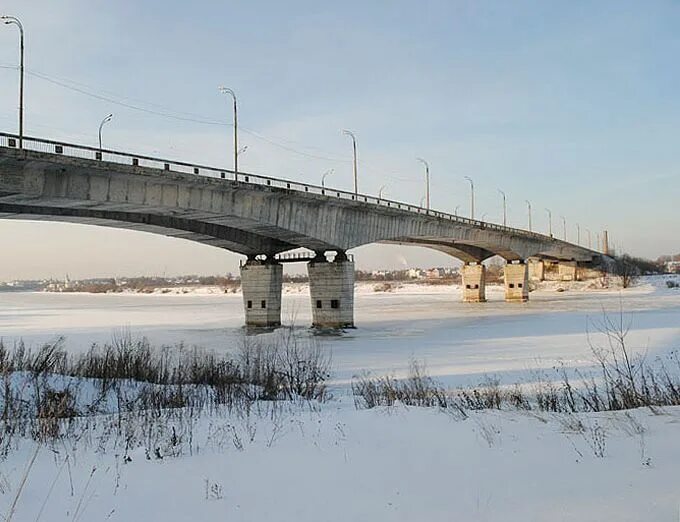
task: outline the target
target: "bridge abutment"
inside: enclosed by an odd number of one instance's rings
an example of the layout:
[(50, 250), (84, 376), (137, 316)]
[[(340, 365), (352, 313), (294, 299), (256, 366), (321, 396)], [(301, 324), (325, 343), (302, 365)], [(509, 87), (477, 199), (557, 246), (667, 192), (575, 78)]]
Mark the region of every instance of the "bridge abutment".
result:
[(244, 303), (246, 326), (262, 326), (269, 327), (281, 325), (281, 304), (283, 269), (282, 265), (274, 262), (262, 262), (249, 259), (240, 269), (241, 277), (241, 284)]
[(560, 261), (558, 265), (558, 273), (560, 281), (578, 281), (578, 269), (576, 261)]
[(349, 328), (354, 327), (354, 262), (348, 259), (344, 253), (339, 253), (333, 262), (328, 262), (322, 254), (308, 264), (308, 270), (313, 323), (313, 327), (330, 328)]
[(485, 302), (485, 287), (486, 267), (480, 263), (472, 264), (466, 263), (462, 268), (463, 302)]
[(518, 262), (509, 262), (505, 264), (504, 270), (505, 300), (509, 302), (523, 302), (527, 301), (529, 296), (528, 287), (528, 271), (526, 261), (520, 261)]

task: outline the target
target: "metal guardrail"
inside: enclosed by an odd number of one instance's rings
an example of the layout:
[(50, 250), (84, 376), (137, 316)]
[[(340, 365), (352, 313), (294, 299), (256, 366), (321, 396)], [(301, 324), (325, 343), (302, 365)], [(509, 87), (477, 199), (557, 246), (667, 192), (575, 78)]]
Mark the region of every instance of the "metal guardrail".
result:
[[(273, 261), (277, 263), (284, 263), (307, 262), (313, 261), (317, 259), (316, 253), (311, 251), (305, 251), (301, 252), (286, 252), (275, 254), (272, 259), (268, 260), (266, 255), (259, 255), (254, 258), (256, 262), (260, 262)], [(348, 261), (354, 262), (354, 258), (353, 254), (344, 252)], [(247, 264), (249, 260), (239, 260), (239, 266), (240, 268)]]
[(314, 252), (286, 252), (274, 255), (275, 260), (279, 262), (293, 262), (310, 261), (314, 259), (316, 255)]
[[(169, 160), (99, 148), (24, 136), (23, 141), (23, 149), (30, 151), (91, 160), (156, 169), (166, 171), (198, 175), (256, 185), (262, 185), (280, 189), (324, 196), (330, 199), (341, 199), (376, 205), (381, 207), (394, 209), (446, 220), (472, 226), (486, 230), (492, 230), (543, 241), (561, 241), (542, 234), (472, 219), (424, 208), (410, 204), (364, 194), (356, 194), (351, 192), (243, 172), (217, 168), (198, 164)], [(11, 148), (18, 148), (18, 135), (0, 132), (0, 147)]]
[[(279, 253), (274, 256), (275, 261), (282, 263), (293, 262), (305, 262), (312, 261), (317, 258), (315, 252), (285, 252), (283, 253)], [(349, 253), (345, 253), (347, 260), (353, 262), (354, 258), (353, 254)]]

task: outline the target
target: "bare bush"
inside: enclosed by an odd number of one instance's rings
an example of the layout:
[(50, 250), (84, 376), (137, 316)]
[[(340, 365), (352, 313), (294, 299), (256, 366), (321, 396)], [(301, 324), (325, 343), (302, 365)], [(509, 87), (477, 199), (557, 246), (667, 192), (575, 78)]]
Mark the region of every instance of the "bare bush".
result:
[(446, 408), (451, 404), (444, 389), (429, 376), (421, 364), (414, 360), (409, 365), (408, 376), (402, 380), (390, 376), (374, 377), (367, 373), (354, 377), (352, 383), (352, 389), (356, 407), (373, 408), (379, 406), (392, 406), (397, 402), (412, 406), (422, 406)]
[(619, 257), (615, 257), (613, 261), (608, 265), (609, 271), (620, 279), (621, 285), (624, 289), (634, 285), (637, 281), (642, 272), (641, 272), (640, 268), (633, 258), (625, 254)]
[(586, 431), (582, 432), (584, 439), (591, 449), (596, 457), (603, 458), (606, 452), (606, 447), (607, 433), (605, 429), (596, 422), (592, 425), (586, 433)]
[(568, 413), (610, 411), (647, 407), (651, 408), (680, 405), (680, 357), (676, 350), (649, 363), (644, 354), (637, 354), (629, 346), (627, 340), (631, 323), (621, 309), (618, 314), (611, 315), (604, 312), (599, 320), (592, 320), (588, 333), (588, 340), (595, 364), (593, 372), (561, 366), (554, 369), (555, 375), (551, 379), (543, 372), (536, 372), (530, 385), (518, 383), (505, 388), (497, 378), (487, 377), (480, 385), (461, 389), (454, 392), (448, 391), (423, 371), (423, 366), (412, 363), (408, 378), (399, 379), (390, 376), (374, 377), (366, 373), (355, 377), (352, 384), (356, 408), (371, 408), (382, 405), (390, 406), (399, 401), (407, 405), (455, 408), (465, 415), (465, 410), (513, 409)]
[[(458, 393), (458, 399), (462, 408), (475, 410), (490, 409), (500, 409), (504, 399), (503, 394), (500, 388), (500, 379), (487, 377), (483, 383), (478, 387), (466, 390), (460, 390)], [(515, 401), (523, 402), (523, 399), (516, 396), (517, 393), (522, 393), (517, 389), (515, 389)]]
[(244, 342), (240, 349), (238, 360), (240, 370), (245, 380), (257, 387), (250, 390), (254, 399), (275, 400), (279, 399), (292, 400), (298, 398), (310, 400), (323, 400), (327, 393), (327, 381), (330, 376), (331, 357), (315, 338), (301, 338), (292, 327), (281, 331), (275, 342), (265, 344), (249, 342)]
[[(0, 431), (0, 456), (7, 455), (18, 439), (28, 437), (44, 443), (66, 438), (76, 440), (96, 432), (101, 434), (97, 446), (105, 447), (111, 440), (124, 445), (126, 451), (138, 444), (145, 445), (150, 459), (178, 455), (194, 449), (193, 434), (194, 425), (204, 412), (216, 413), (224, 409), (248, 419), (253, 410), (276, 416), (281, 409), (276, 403), (300, 401), (323, 401), (328, 397), (327, 382), (330, 376), (330, 357), (316, 339), (306, 340), (292, 329), (280, 331), (269, 343), (257, 343), (246, 337), (237, 356), (182, 346), (154, 348), (146, 339), (134, 339), (128, 332), (117, 334), (111, 342), (79, 354), (67, 354), (62, 338), (33, 350), (21, 342), (9, 347), (0, 340), (0, 404), (2, 413)], [(261, 402), (270, 402), (273, 407), (263, 406)]]

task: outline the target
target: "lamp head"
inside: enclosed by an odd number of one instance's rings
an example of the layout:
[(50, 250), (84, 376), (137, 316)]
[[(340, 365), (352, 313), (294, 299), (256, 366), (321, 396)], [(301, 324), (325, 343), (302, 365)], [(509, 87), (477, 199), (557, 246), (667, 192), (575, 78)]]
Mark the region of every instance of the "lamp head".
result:
[(0, 16), (0, 20), (3, 20), (4, 24), (9, 25), (9, 24), (13, 24), (17, 25), (20, 29), (22, 32), (23, 30), (21, 23), (17, 17), (4, 15)]

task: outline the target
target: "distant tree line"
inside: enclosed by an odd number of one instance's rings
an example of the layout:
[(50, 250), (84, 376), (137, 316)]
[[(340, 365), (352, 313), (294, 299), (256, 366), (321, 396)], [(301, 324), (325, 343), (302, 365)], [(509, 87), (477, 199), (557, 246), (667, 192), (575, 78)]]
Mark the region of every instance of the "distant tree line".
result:
[(621, 278), (622, 288), (627, 288), (633, 285), (641, 275), (650, 275), (661, 274), (665, 273), (665, 262), (655, 261), (639, 257), (631, 256), (627, 254), (614, 257), (613, 261), (605, 266), (606, 271)]

